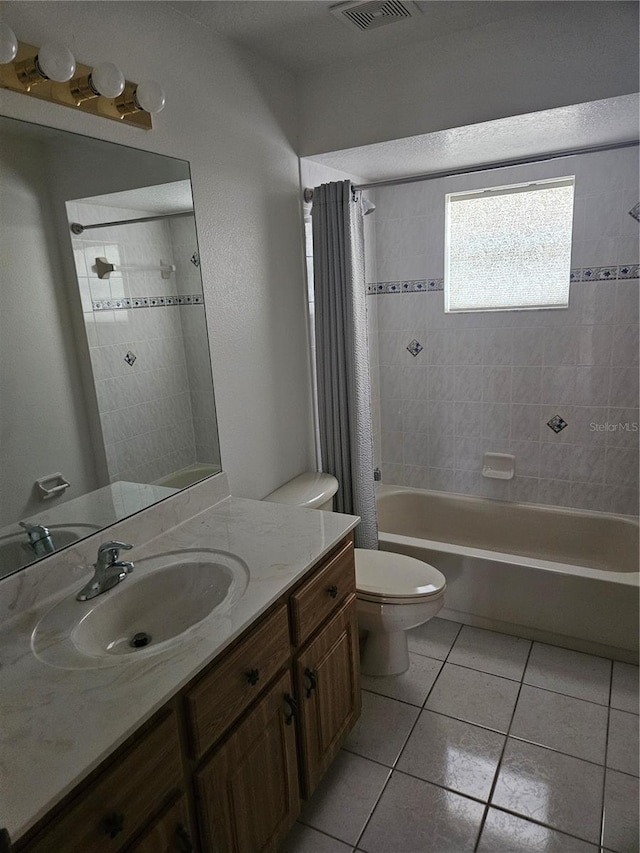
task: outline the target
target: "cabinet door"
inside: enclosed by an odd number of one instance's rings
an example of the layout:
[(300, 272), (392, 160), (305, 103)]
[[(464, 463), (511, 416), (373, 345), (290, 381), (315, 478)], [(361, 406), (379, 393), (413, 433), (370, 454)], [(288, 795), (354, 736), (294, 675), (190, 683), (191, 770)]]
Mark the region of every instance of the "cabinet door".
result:
[(190, 829), (189, 814), (186, 796), (182, 795), (173, 802), (134, 844), (126, 849), (126, 853), (194, 853), (195, 847)]
[(272, 853), (298, 815), (300, 806), (293, 703), (291, 675), (286, 671), (224, 743), (195, 775), (197, 807), (203, 850), (212, 853)]
[(304, 789), (305, 796), (309, 797), (336, 754), (345, 736), (359, 717), (361, 706), (358, 635), (355, 595), (351, 595), (311, 643), (304, 648), (295, 661), (295, 671), (300, 723)]

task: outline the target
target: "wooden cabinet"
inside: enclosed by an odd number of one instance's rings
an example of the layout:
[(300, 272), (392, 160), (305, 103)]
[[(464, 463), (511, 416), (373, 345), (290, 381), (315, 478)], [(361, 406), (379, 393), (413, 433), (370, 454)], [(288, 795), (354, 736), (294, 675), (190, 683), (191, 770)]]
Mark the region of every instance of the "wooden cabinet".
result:
[(185, 697), (192, 758), (198, 758), (219, 739), (241, 714), (260, 694), (262, 689), (286, 664), (290, 656), (289, 627), (286, 604), (282, 604), (268, 616), (220, 662), (202, 676), (193, 688), (188, 690)]
[(310, 796), (360, 712), (360, 698), (353, 543), (348, 536), (225, 652), (179, 694), (56, 809), (14, 846), (17, 853), (206, 853), (273, 853), (300, 812), (300, 798)]
[(183, 794), (170, 803), (138, 840), (126, 848), (126, 853), (194, 853), (195, 849), (192, 833), (190, 831), (188, 798)]
[(254, 853), (277, 850), (277, 845), (294, 821), (300, 811), (293, 691), (290, 675), (288, 671), (280, 677), (232, 734), (195, 775), (196, 804), (200, 823), (202, 848), (207, 853)]
[(68, 853), (114, 853), (121, 850), (149, 822), (162, 806), (182, 786), (183, 778), (176, 714), (171, 710), (160, 715), (156, 724), (139, 738), (110, 766), (93, 782), (84, 787), (81, 793), (70, 801), (25, 847), (17, 848), (32, 853), (50, 853), (57, 851)]
[(359, 672), (358, 634), (355, 595), (350, 595), (344, 604), (295, 659), (295, 673), (300, 715), (301, 749), (305, 797), (309, 797), (339, 749), (343, 739), (360, 715), (361, 703)]

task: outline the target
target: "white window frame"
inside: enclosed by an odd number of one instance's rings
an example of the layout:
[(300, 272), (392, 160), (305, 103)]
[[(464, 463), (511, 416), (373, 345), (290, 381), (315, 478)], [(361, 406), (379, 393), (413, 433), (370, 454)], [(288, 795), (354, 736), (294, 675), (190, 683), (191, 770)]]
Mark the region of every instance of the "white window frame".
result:
[[(541, 310), (539, 309), (556, 310), (568, 307), (571, 257), (571, 237), (573, 226), (573, 208), (575, 201), (575, 176), (567, 176), (559, 178), (553, 178), (463, 192), (447, 193), (445, 197), (445, 262), (444, 285), (444, 313), (474, 313), (485, 311)], [(556, 269), (556, 276), (562, 277), (566, 273), (566, 302), (546, 302), (542, 300), (533, 304), (515, 304), (456, 307), (452, 294), (451, 249), (451, 224), (450, 220), (452, 205), (469, 200), (551, 189), (571, 186), (574, 191), (572, 199), (571, 218), (566, 224), (568, 232), (568, 251), (561, 270)]]

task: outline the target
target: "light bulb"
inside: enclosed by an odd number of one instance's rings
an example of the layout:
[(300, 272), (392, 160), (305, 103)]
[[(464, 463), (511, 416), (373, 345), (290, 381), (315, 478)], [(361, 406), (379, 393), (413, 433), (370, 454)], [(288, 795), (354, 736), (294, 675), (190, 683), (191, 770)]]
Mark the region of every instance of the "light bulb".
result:
[(112, 63), (106, 62), (100, 64), (93, 68), (90, 75), (90, 84), (97, 94), (110, 98), (114, 98), (118, 96), (123, 92), (125, 85), (125, 80), (124, 76), (117, 66)]
[(42, 46), (39, 50), (36, 59), (36, 64), (40, 72), (47, 78), (56, 82), (66, 82), (72, 78), (76, 69), (76, 62), (71, 52), (65, 47), (58, 43), (51, 42)]
[(134, 97), (137, 104), (140, 108), (150, 113), (158, 113), (165, 107), (165, 94), (160, 84), (152, 80), (140, 82), (137, 86)]
[(0, 64), (7, 64), (12, 62), (16, 58), (18, 47), (18, 41), (12, 29), (6, 24), (0, 22)]

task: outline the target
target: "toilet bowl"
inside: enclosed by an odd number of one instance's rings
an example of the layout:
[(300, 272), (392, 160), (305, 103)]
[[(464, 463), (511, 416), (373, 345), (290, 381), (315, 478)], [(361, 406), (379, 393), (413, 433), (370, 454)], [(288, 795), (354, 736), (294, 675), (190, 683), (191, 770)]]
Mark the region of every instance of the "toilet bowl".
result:
[[(446, 581), (442, 573), (432, 566), (414, 558), (392, 552), (355, 548), (355, 554), (357, 607), (359, 628), (367, 634), (361, 656), (362, 674), (376, 676), (399, 675), (409, 668), (407, 631), (433, 618), (443, 605)], [(307, 472), (291, 480), (264, 498), (268, 501), (331, 511), (334, 499), (339, 483), (331, 474)]]
[(446, 584), (444, 576), (433, 566), (411, 557), (391, 552), (355, 549), (356, 585), (357, 590), (359, 627), (367, 632), (361, 658), (361, 669), (364, 674), (378, 676), (401, 674), (409, 668), (409, 660), (407, 631), (430, 620), (443, 607)]

